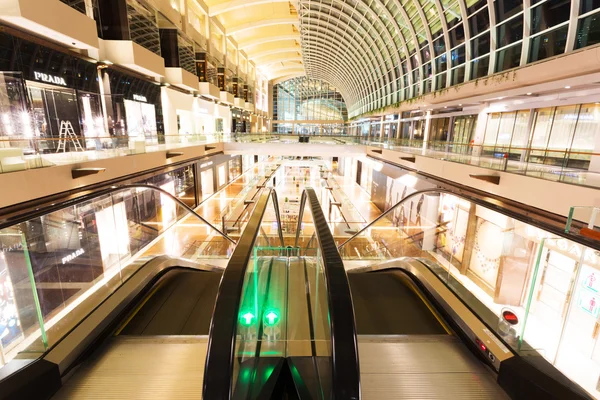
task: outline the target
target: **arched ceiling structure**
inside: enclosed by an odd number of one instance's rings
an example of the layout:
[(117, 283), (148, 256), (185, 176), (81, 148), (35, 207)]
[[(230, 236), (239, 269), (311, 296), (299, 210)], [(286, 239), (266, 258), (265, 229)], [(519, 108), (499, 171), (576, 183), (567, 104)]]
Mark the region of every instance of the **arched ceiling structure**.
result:
[(250, 61), (254, 62), (258, 70), (264, 74), (269, 80), (305, 73), (302, 59), (299, 27), (300, 23), (297, 10), (298, 6), (297, 1), (284, 0), (205, 0), (209, 10), (209, 16), (217, 18), (226, 29), (227, 36), (234, 39), (238, 45), (238, 49), (246, 53)]
[[(349, 115), (352, 117), (431, 92), (527, 63), (529, 51), (528, 31), (527, 24), (517, 24), (527, 19), (534, 7), (551, 6), (555, 3), (543, 0), (535, 2), (517, 2), (505, 0), (306, 0), (286, 1), (246, 0), (207, 0), (211, 15), (220, 19), (239, 46), (269, 79), (278, 82), (305, 74), (309, 78), (325, 80), (336, 87), (347, 103)], [(573, 42), (574, 35), (569, 34), (569, 40)]]

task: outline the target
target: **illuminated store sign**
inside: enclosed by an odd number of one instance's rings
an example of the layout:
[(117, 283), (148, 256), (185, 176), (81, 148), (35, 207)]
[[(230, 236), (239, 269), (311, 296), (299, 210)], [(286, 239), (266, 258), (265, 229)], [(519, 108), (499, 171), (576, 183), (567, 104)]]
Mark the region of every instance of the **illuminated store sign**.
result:
[(133, 94), (133, 100), (143, 102), (147, 102), (147, 98), (144, 96), (136, 94)]
[(71, 261), (76, 258), (85, 253), (84, 249), (81, 248), (62, 258), (62, 264), (66, 264), (66, 263)]
[(64, 78), (57, 76), (50, 75), (45, 73), (35, 71), (34, 74), (34, 79), (40, 81), (48, 83), (50, 83), (58, 85), (67, 86), (67, 84)]

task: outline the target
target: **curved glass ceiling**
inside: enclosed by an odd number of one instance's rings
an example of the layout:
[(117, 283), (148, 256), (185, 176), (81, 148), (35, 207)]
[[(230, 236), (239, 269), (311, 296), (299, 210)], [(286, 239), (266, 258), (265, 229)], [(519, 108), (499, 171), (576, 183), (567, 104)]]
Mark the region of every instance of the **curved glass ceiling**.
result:
[(308, 77), (326, 80), (336, 86), (347, 102), (349, 115), (351, 117), (441, 89), (600, 42), (600, 24), (593, 24), (600, 16), (600, 2), (572, 2), (568, 0), (541, 0), (528, 2), (502, 0), (299, 0), (298, 7), (303, 64)]

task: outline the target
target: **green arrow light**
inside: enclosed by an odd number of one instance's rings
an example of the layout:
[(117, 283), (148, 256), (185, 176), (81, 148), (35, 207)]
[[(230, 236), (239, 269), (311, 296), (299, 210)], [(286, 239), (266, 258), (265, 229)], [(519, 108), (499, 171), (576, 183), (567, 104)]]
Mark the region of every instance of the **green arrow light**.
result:
[(250, 312), (246, 312), (240, 316), (240, 320), (243, 326), (249, 326), (252, 324), (252, 320), (256, 317)]
[(272, 326), (279, 322), (279, 316), (277, 312), (273, 310), (271, 310), (266, 313), (264, 317), (264, 321), (266, 325)]

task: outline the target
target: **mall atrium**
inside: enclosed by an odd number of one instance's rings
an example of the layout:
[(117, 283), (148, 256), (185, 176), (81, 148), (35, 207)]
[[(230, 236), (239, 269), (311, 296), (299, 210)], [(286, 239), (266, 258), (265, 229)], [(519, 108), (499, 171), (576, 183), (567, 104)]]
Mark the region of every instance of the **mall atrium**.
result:
[(68, 399), (600, 399), (600, 127), (600, 0), (0, 0), (0, 399)]

